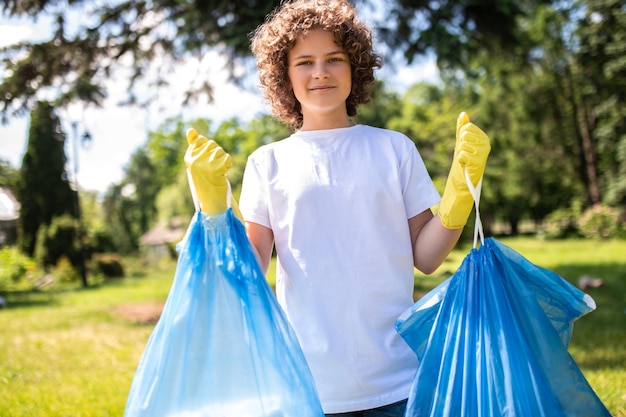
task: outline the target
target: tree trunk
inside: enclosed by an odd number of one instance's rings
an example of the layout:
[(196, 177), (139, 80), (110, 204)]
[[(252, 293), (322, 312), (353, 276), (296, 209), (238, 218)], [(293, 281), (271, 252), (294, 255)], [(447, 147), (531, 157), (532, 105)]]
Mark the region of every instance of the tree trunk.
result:
[(600, 203), (600, 189), (596, 164), (597, 160), (593, 137), (593, 121), (588, 119), (594, 117), (588, 113), (592, 112), (585, 104), (578, 106), (578, 122), (580, 133), (582, 158), (584, 162), (584, 168), (587, 179), (587, 199), (590, 206)]
[(591, 206), (600, 202), (600, 190), (596, 165), (597, 161), (593, 133), (593, 122), (589, 121), (590, 116), (577, 90), (577, 86), (575, 82), (571, 65), (565, 65), (566, 98), (569, 102), (572, 109), (572, 123), (578, 148), (578, 155), (580, 163), (578, 171), (585, 187), (586, 199), (586, 205)]

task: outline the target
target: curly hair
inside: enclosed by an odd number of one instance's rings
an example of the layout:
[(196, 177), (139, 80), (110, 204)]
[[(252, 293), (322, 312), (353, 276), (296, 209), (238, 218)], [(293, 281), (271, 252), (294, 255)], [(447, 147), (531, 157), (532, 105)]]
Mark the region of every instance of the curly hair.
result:
[(382, 67), (382, 58), (373, 51), (371, 29), (356, 17), (356, 12), (353, 6), (345, 0), (294, 0), (285, 2), (267, 17), (266, 21), (253, 32), (251, 38), (251, 51), (256, 58), (260, 84), (275, 116), (297, 129), (302, 126), (303, 116), (300, 105), (293, 92), (288, 74), (288, 54), (299, 38), (311, 30), (322, 29), (332, 33), (337, 44), (343, 48), (349, 58), (352, 82), (351, 91), (346, 101), (347, 116), (355, 116), (359, 105), (369, 102), (371, 89), (375, 82), (374, 69)]

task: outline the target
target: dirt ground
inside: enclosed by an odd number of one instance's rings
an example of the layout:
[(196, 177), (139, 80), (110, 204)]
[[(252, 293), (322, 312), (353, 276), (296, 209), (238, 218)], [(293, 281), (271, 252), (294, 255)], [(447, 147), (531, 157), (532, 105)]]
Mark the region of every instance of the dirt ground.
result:
[(111, 313), (114, 317), (137, 324), (146, 325), (151, 325), (157, 322), (162, 312), (164, 304), (160, 302), (142, 302), (138, 303), (126, 304), (117, 306), (111, 309)]

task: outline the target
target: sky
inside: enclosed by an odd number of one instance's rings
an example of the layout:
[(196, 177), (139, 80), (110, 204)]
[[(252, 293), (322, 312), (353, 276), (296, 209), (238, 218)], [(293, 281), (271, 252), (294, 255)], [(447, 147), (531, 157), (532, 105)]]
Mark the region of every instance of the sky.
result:
[[(192, 120), (198, 118), (209, 118), (216, 124), (235, 116), (245, 122), (270, 111), (263, 100), (260, 92), (244, 90), (228, 82), (226, 73), (219, 64), (223, 59), (217, 53), (183, 63), (175, 71), (176, 76), (171, 79), (171, 88), (159, 95), (158, 100), (148, 108), (121, 106), (117, 104), (124, 96), (127, 86), (127, 80), (121, 76), (107, 83), (108, 97), (101, 108), (84, 108), (78, 105), (72, 107), (66, 112), (59, 112), (64, 130), (69, 136), (66, 145), (68, 160), (68, 170), (73, 178), (76, 159), (74, 155), (75, 144), (70, 122), (75, 120), (79, 137), (86, 130), (93, 137), (88, 147), (78, 146), (78, 181), (80, 189), (103, 192), (110, 186), (121, 181), (125, 167), (134, 151), (145, 144), (149, 131), (156, 130), (166, 118), (182, 115), (184, 120)], [(19, 167), (26, 147), (29, 127), (29, 118), (25, 116), (10, 121), (7, 125), (0, 124), (0, 159), (7, 161), (14, 167)], [(439, 76), (434, 61), (430, 58), (410, 67), (404, 66), (392, 69), (383, 67), (376, 76), (385, 80), (388, 87), (400, 91), (421, 80), (436, 81)], [(0, 48), (22, 40), (44, 40), (49, 34), (49, 22), (41, 18), (36, 22), (24, 19), (8, 19), (0, 17)], [(196, 104), (185, 108), (181, 107), (183, 89), (198, 70), (210, 72), (214, 90), (214, 104)]]

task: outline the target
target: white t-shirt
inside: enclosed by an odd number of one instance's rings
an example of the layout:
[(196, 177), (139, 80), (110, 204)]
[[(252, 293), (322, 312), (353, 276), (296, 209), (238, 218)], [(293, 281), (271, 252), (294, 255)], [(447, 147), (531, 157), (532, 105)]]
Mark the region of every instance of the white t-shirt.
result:
[(325, 414), (375, 408), (407, 398), (417, 365), (416, 356), (396, 332), (394, 325), (398, 316), (413, 304), (413, 257), (407, 220), (436, 204), (440, 198), (413, 142), (401, 133), (362, 125), (352, 127), (317, 131), (299, 131), (286, 139), (260, 147), (248, 158), (239, 205), (244, 219), (273, 229), (277, 255), (277, 297), (296, 333), (314, 377)]

